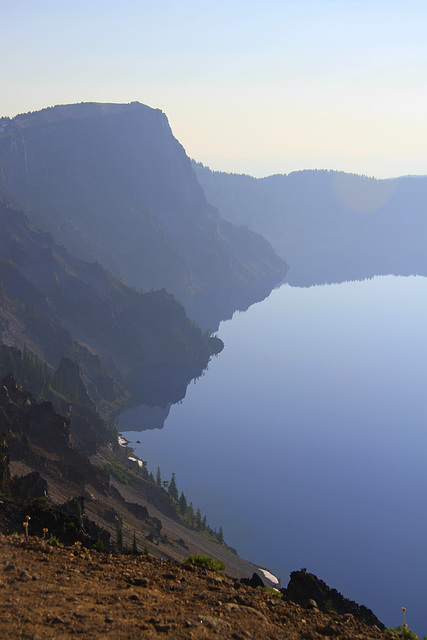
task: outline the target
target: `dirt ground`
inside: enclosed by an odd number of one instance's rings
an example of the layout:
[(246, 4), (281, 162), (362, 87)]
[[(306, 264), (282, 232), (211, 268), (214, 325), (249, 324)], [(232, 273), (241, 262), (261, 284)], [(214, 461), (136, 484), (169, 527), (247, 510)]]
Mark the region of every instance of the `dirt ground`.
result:
[(79, 635), (89, 639), (111, 638), (116, 639), (152, 638), (195, 639), (201, 638), (279, 640), (313, 639), (368, 640), (391, 638), (387, 634), (358, 622), (349, 614), (342, 616), (332, 613), (325, 614), (314, 608), (308, 609), (281, 600), (271, 593), (246, 586), (220, 573), (151, 557), (114, 555), (83, 549), (53, 547), (38, 538), (0, 535), (0, 636), (1, 640), (22, 638), (36, 640), (73, 638)]

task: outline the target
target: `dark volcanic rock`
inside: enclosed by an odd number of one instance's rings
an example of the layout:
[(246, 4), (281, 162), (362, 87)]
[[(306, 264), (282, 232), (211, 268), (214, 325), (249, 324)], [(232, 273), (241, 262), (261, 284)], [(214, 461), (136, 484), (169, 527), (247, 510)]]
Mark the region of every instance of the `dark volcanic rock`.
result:
[(327, 586), (325, 582), (317, 578), (314, 574), (309, 573), (304, 569), (291, 573), (288, 588), (280, 590), (287, 599), (304, 607), (314, 606), (309, 602), (314, 600), (319, 609), (323, 611), (334, 611), (340, 614), (351, 614), (357, 619), (368, 625), (372, 626), (376, 625), (379, 629), (385, 629), (385, 627), (377, 618), (372, 611), (365, 606), (352, 601), (345, 597), (336, 590)]
[(263, 587), (265, 586), (263, 581), (260, 576), (256, 573), (254, 572), (251, 578), (241, 578), (240, 582), (245, 585), (250, 586), (254, 588)]
[(146, 520), (149, 516), (148, 510), (145, 506), (135, 503), (126, 503), (127, 508), (137, 519), (142, 520)]
[(46, 498), (48, 495), (48, 485), (45, 479), (41, 477), (39, 472), (35, 471), (30, 473), (25, 476), (13, 479), (11, 486), (11, 493), (14, 498), (21, 502), (26, 502), (38, 498)]

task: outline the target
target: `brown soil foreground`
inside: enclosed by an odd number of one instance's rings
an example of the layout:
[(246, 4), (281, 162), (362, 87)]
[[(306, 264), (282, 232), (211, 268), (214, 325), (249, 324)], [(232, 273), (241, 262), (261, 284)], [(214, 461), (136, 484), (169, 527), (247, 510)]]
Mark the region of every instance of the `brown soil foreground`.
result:
[(53, 547), (40, 539), (21, 536), (4, 536), (0, 534), (0, 636), (1, 640), (22, 638), (36, 640), (72, 638), (79, 635), (85, 638), (138, 639), (152, 638), (197, 639), (201, 638), (279, 640), (313, 639), (368, 640), (391, 638), (388, 634), (360, 623), (350, 614), (323, 613), (316, 609), (304, 609), (295, 604), (281, 600), (270, 592), (252, 588), (220, 573), (170, 561), (141, 556), (112, 555), (91, 550)]

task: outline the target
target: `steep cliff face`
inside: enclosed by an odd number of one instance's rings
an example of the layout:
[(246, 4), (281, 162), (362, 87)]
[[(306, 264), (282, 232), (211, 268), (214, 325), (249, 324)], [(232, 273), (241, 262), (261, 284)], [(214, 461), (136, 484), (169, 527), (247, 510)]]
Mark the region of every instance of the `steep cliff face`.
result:
[(208, 204), (183, 147), (173, 136), (166, 117), (162, 112), (137, 103), (127, 105), (85, 104), (57, 107), (0, 121), (0, 187), (13, 196), (40, 228), (50, 232), (76, 256), (91, 261), (98, 260), (129, 284), (145, 290), (165, 288), (184, 301), (213, 287), (248, 284), (273, 275), (279, 281), (285, 270), (285, 265), (267, 243), (251, 232), (242, 232), (220, 218), (216, 210)]

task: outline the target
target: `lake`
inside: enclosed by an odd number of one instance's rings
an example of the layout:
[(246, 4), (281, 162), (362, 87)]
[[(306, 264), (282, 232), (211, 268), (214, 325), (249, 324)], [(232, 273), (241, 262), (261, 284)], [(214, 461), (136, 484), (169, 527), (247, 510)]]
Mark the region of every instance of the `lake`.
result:
[[(211, 361), (205, 375), (189, 386), (183, 403), (171, 406), (164, 428), (135, 433), (124, 413), (118, 427), (131, 442), (142, 441), (134, 450), (154, 474), (158, 465), (165, 480), (175, 471), (178, 488), (205, 514), (212, 527), (223, 527), (225, 540), (242, 556), (274, 572), (286, 587), (290, 572), (304, 567), (350, 598), (369, 607), (387, 627), (403, 623), (401, 607), (406, 605), (408, 625), (418, 634), (427, 634), (427, 511), (426, 507), (427, 393), (427, 278), (384, 276), (369, 280), (297, 289), (286, 284), (272, 292), (268, 298), (220, 325), (218, 334), (225, 344), (225, 350)], [(138, 420), (138, 410), (132, 410), (132, 425)]]

